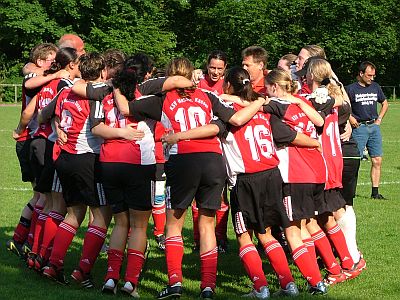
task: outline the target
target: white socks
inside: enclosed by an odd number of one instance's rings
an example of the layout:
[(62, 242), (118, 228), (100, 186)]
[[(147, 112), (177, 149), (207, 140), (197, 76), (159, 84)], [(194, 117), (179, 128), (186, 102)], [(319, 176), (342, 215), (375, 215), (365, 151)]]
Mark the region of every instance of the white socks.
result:
[(357, 246), (356, 235), (356, 216), (354, 210), (352, 206), (346, 206), (346, 211), (344, 215), (339, 219), (337, 221), (338, 224), (342, 230), (344, 234), (349, 251), (352, 258), (354, 262), (355, 263), (360, 262), (359, 261), (361, 257)]

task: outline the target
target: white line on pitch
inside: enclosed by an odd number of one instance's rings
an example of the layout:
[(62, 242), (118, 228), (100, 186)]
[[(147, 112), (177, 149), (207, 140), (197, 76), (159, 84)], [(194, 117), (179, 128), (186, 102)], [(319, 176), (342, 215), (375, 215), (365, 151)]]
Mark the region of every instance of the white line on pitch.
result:
[[(400, 181), (390, 181), (388, 182), (384, 181), (379, 183), (381, 184), (379, 185), (387, 185), (396, 184), (400, 184)], [(357, 185), (363, 186), (367, 185), (371, 185), (371, 183), (369, 182), (358, 182)]]
[(32, 191), (32, 188), (20, 188), (10, 187), (12, 188), (6, 187), (0, 187), (0, 190), (6, 190), (21, 191)]

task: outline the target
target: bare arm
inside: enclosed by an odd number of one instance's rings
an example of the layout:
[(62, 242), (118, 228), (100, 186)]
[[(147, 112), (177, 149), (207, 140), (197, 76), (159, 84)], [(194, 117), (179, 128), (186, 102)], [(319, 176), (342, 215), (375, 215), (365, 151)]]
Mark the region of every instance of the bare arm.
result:
[(259, 97), (258, 99), (254, 101), (248, 106), (243, 108), (238, 111), (229, 119), (229, 123), (235, 126), (240, 126), (244, 124), (250, 120), (260, 109), (265, 102), (265, 98)]
[(219, 96), (225, 101), (228, 102), (232, 102), (237, 104), (243, 107), (250, 105), (250, 102), (248, 101), (243, 100), (238, 96), (226, 94), (223, 94)]
[(210, 137), (217, 135), (219, 132), (219, 128), (217, 125), (213, 124), (208, 124), (202, 126), (187, 130), (188, 131), (174, 133), (170, 134), (165, 134), (161, 139), (162, 142), (170, 145), (175, 144), (180, 141), (183, 140), (198, 139)]
[(34, 96), (26, 107), (24, 111), (22, 112), (19, 123), (16, 129), (14, 130), (13, 135), (14, 139), (18, 139), (20, 135), (25, 129), (33, 117), (36, 110), (36, 101), (37, 97), (35, 96)]
[(315, 139), (311, 138), (308, 136), (302, 133), (297, 133), (296, 137), (292, 142), (291, 144), (297, 146), (301, 147), (316, 148), (321, 152), (322, 152), (322, 149), (320, 143)]
[(43, 69), (39, 67), (35, 64), (31, 62), (27, 62), (29, 63), (25, 64), (22, 70), (23, 75), (27, 75), (31, 73), (35, 73), (39, 75), (42, 75), (43, 73)]
[(167, 77), (164, 83), (163, 82), (162, 90), (165, 91), (174, 89), (179, 88), (186, 88), (191, 87), (193, 86), (193, 82), (185, 77), (176, 75), (178, 76), (173, 76)]
[(78, 80), (80, 81), (75, 82), (73, 86), (72, 87), (72, 91), (76, 94), (80, 96), (85, 98), (87, 97), (86, 93), (87, 83), (82, 79)]
[(124, 139), (132, 141), (135, 140), (141, 140), (144, 136), (144, 132), (140, 130), (133, 128), (136, 124), (127, 124), (125, 128), (113, 128), (108, 126), (103, 123), (99, 123), (99, 124), (91, 129), (92, 133), (95, 135), (102, 137), (104, 139)]
[(63, 145), (67, 143), (68, 140), (67, 135), (61, 128), (60, 125), (60, 121), (58, 116), (55, 116), (53, 120), (56, 130), (57, 136), (57, 141), (59, 145)]
[(375, 124), (380, 125), (382, 121), (382, 120), (386, 113), (388, 109), (388, 102), (389, 101), (385, 100), (381, 103), (382, 106), (377, 119), (375, 122)]
[(302, 100), (296, 97), (291, 97), (287, 99), (284, 100), (287, 100), (292, 103), (298, 105), (303, 112), (304, 112), (314, 125), (320, 127), (324, 125), (324, 120), (318, 112), (311, 106)]
[(69, 78), (70, 75), (69, 72), (63, 69), (55, 73), (47, 75), (48, 76), (40, 75), (36, 76), (29, 79), (25, 82), (25, 87), (28, 89), (32, 89), (37, 88), (45, 84), (46, 84), (55, 79), (62, 78)]
[(129, 116), (129, 108), (128, 101), (124, 95), (123, 96), (119, 89), (115, 88), (114, 91), (114, 100), (117, 107), (120, 112), (123, 116)]

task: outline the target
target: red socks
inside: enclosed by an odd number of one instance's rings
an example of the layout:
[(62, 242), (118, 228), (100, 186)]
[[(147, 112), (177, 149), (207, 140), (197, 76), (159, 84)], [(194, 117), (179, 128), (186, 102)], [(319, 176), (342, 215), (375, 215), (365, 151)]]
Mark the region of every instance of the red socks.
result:
[(21, 216), (20, 219), (20, 220), (14, 232), (13, 239), (15, 241), (20, 244), (24, 243), (28, 236), (30, 229), (31, 224), (31, 220), (29, 220)]
[(267, 256), (274, 270), (278, 277), (281, 286), (284, 290), (289, 282), (294, 282), (288, 263), (285, 253), (279, 242), (275, 240), (267, 243), (264, 245), (264, 249)]
[(174, 236), (172, 237), (166, 238), (165, 245), (165, 253), (168, 272), (169, 285), (173, 285), (178, 282), (182, 282), (182, 260), (184, 252), (183, 241), (182, 236)]
[(338, 225), (336, 224), (335, 226), (328, 230), (327, 235), (329, 239), (332, 243), (333, 244), (340, 259), (342, 268), (346, 269), (350, 269), (353, 267), (354, 263), (347, 246), (346, 240), (344, 235), (342, 231)]
[(227, 204), (223, 201), (221, 201), (221, 208), (216, 211), (216, 223), (215, 232), (217, 241), (218, 241), (222, 240), (227, 241), (227, 226), (229, 214), (229, 205)]
[(139, 277), (143, 267), (145, 260), (144, 253), (133, 249), (128, 249), (127, 265), (126, 269), (125, 278), (126, 283), (128, 281), (137, 286)]
[(82, 254), (79, 264), (79, 266), (83, 273), (90, 273), (91, 270), (100, 252), (105, 239), (107, 233), (107, 229), (91, 225), (90, 225), (84, 238)]
[(114, 279), (118, 281), (120, 277), (120, 271), (124, 257), (124, 253), (122, 251), (115, 249), (109, 249), (108, 252), (108, 265), (107, 272), (105, 278), (105, 282), (109, 279)]
[(200, 254), (200, 261), (201, 265), (200, 269), (201, 277), (200, 289), (202, 290), (207, 287), (213, 288), (211, 289), (214, 290), (217, 282), (217, 267), (218, 253), (218, 249), (216, 246), (215, 248), (209, 251)]
[(36, 225), (36, 223), (39, 215), (43, 209), (43, 207), (42, 206), (38, 206), (36, 205), (32, 213), (31, 224), (30, 230), (28, 236), (28, 244), (32, 246), (34, 242), (34, 239), (33, 241)]
[(57, 230), (54, 240), (54, 244), (49, 261), (50, 263), (58, 268), (62, 268), (64, 263), (64, 259), (67, 251), (76, 233), (77, 228), (76, 228), (69, 224), (64, 222), (61, 222)]
[(36, 223), (33, 240), (32, 252), (38, 254), (40, 248), (39, 248), (42, 242), (43, 235), (44, 231), (44, 226), (47, 218), (47, 214), (41, 212), (38, 217)]
[(314, 286), (323, 279), (322, 278), (316, 261), (316, 260), (311, 258), (306, 247), (303, 245), (292, 251), (292, 255), (295, 263), (299, 269), (303, 276), (309, 283), (310, 285)]
[(323, 261), (325, 266), (330, 273), (336, 275), (340, 273), (341, 269), (339, 265), (336, 260), (335, 256), (333, 254), (331, 246), (328, 239), (325, 234), (322, 230), (319, 230), (311, 235), (318, 252), (321, 257)]
[(308, 251), (311, 256), (312, 259), (316, 259), (316, 252), (314, 242), (312, 238), (308, 238), (303, 240), (302, 240), (304, 245), (305, 245)]
[(154, 236), (159, 236), (165, 233), (164, 232), (164, 231), (166, 219), (165, 201), (163, 204), (159, 205), (153, 205), (152, 210), (152, 215), (154, 222)]
[(249, 243), (248, 245), (244, 246), (239, 249), (239, 255), (241, 259), (243, 265), (249, 277), (253, 283), (253, 288), (259, 291), (261, 287), (268, 285), (262, 266), (262, 261), (254, 245)]
[(45, 258), (47, 255), (47, 249), (53, 245), (54, 238), (56, 234), (59, 224), (64, 220), (64, 216), (56, 212), (52, 211), (51, 211), (48, 216), (44, 225), (43, 234), (43, 238), (40, 247), (39, 255)]

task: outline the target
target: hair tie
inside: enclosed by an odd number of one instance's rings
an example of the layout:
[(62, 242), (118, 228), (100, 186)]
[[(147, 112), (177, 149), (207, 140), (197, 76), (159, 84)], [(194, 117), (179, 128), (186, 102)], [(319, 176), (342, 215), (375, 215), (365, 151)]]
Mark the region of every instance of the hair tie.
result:
[(250, 80), (246, 78), (247, 79), (243, 79), (242, 82), (243, 85), (246, 85), (247, 82), (250, 82)]
[(330, 79), (328, 78), (326, 78), (321, 81), (321, 85), (324, 85), (325, 86), (331, 83)]

